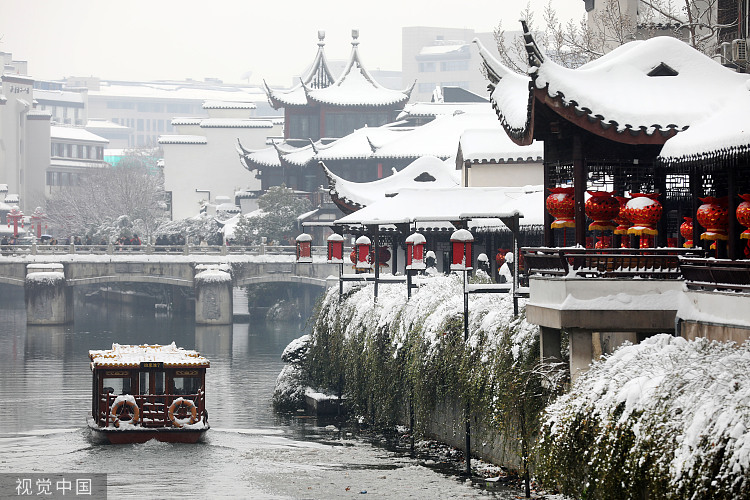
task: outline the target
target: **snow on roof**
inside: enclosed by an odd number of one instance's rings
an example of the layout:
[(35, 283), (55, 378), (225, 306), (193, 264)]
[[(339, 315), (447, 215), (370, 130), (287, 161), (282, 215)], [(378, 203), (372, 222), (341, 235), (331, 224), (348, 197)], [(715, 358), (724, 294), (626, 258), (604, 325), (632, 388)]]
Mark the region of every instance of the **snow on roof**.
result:
[(225, 239), (233, 239), (235, 230), (238, 223), (241, 217), (247, 218), (251, 218), (263, 216), (266, 213), (262, 210), (257, 208), (257, 210), (244, 214), (238, 214), (226, 220), (223, 225), (221, 231), (223, 234)]
[(406, 130), (412, 130), (409, 128), (395, 128), (390, 124), (378, 127), (365, 127), (358, 129), (351, 133), (326, 145), (317, 146), (318, 152), (315, 159), (322, 161), (352, 159), (363, 159), (368, 158), (373, 154), (372, 144), (384, 144), (389, 141), (391, 137), (396, 137), (398, 133), (401, 133)]
[(315, 154), (315, 150), (311, 144), (295, 148), (291, 146), (287, 148), (278, 147), (278, 152), (281, 163), (284, 163), (302, 167), (307, 165), (311, 161)]
[(89, 101), (93, 96), (95, 100), (98, 96), (107, 97), (175, 99), (201, 101), (214, 100), (212, 101), (259, 102), (265, 101), (266, 97), (261, 89), (252, 87), (220, 87), (208, 88), (199, 84), (187, 82), (164, 83), (154, 82), (142, 83), (134, 85), (123, 85), (115, 83), (102, 82), (99, 90), (89, 92)]
[(444, 115), (452, 115), (459, 111), (469, 113), (480, 112), (488, 107), (487, 102), (457, 103), (431, 102), (415, 102), (407, 104), (397, 118), (399, 120), (409, 119), (411, 117), (434, 117)]
[(38, 89), (34, 88), (34, 99), (36, 100), (59, 101), (83, 104), (84, 101), (82, 93), (69, 91), (57, 90), (50, 90)]
[(655, 131), (682, 130), (702, 120), (727, 103), (728, 93), (717, 89), (734, 89), (748, 80), (747, 75), (734, 72), (673, 37), (657, 37), (646, 40), (630, 42), (591, 62), (576, 69), (565, 68), (543, 56), (533, 40), (527, 44), (527, 49), (537, 65), (530, 68), (530, 77), (514, 74), (495, 59), (477, 42), (489, 77), (495, 87), (491, 94), (491, 102), (511, 135), (525, 133), (530, 127), (530, 104), (535, 89), (543, 90), (550, 99), (559, 105), (559, 113), (575, 111), (578, 116), (587, 115), (592, 124), (598, 122), (603, 130), (613, 126), (619, 134), (629, 129), (631, 134), (644, 133), (651, 136)]
[(165, 367), (171, 368), (178, 367), (209, 367), (211, 362), (196, 351), (179, 348), (173, 343), (169, 345), (122, 345), (114, 343), (110, 350), (89, 350), (92, 370), (99, 367), (109, 367), (138, 368), (142, 362), (163, 362)]
[(352, 30), (352, 50), (348, 64), (343, 73), (337, 80), (328, 86), (316, 89), (307, 84), (303, 83), (303, 87), (309, 100), (324, 104), (343, 106), (388, 106), (407, 103), (411, 90), (403, 91), (391, 90), (384, 87), (377, 82), (362, 64), (358, 51), (358, 30)]
[(330, 184), (330, 191), (332, 196), (360, 207), (368, 206), (375, 202), (384, 198), (388, 195), (399, 192), (404, 189), (423, 189), (446, 188), (459, 186), (460, 182), (456, 175), (455, 168), (438, 158), (430, 156), (424, 156), (414, 161), (401, 170), (385, 178), (370, 182), (359, 183), (346, 180), (334, 174), (323, 165)]
[(163, 135), (159, 136), (158, 143), (161, 144), (207, 144), (207, 140), (205, 136), (191, 135)]
[(336, 221), (336, 225), (365, 225), (411, 223), (422, 221), (456, 221), (464, 217), (508, 217), (518, 214), (522, 217), (520, 221), (521, 225), (542, 225), (544, 217), (544, 202), (545, 196), (542, 186), (528, 186), (524, 187), (462, 187), (427, 189), (403, 189), (395, 196), (380, 199), (361, 209)]
[(231, 101), (208, 100), (203, 103), (202, 108), (205, 109), (256, 109), (257, 105), (253, 102)]
[(177, 126), (200, 125), (202, 118), (198, 117), (177, 117), (172, 119), (171, 124), (173, 126)]
[(131, 127), (124, 126), (105, 119), (89, 119), (85, 127), (86, 129), (109, 130), (129, 130)]
[(273, 124), (271, 120), (257, 119), (244, 119), (222, 118), (210, 118), (208, 119), (204, 119), (200, 121), (200, 127), (203, 128), (273, 128)]
[(69, 127), (53, 125), (50, 128), (50, 136), (52, 140), (65, 140), (80, 141), (100, 143), (104, 144), (109, 143), (109, 140), (94, 134), (80, 127)]
[(464, 162), (477, 163), (524, 162), (543, 162), (543, 143), (539, 141), (534, 141), (528, 146), (519, 146), (511, 140), (502, 128), (496, 127), (492, 129), (468, 129), (461, 135), (460, 146)]
[(260, 167), (272, 167), (274, 168), (281, 167), (281, 163), (278, 152), (274, 146), (253, 151), (242, 150), (240, 145), (238, 145), (238, 151), (241, 157), (241, 160), (248, 170), (254, 170)]
[(490, 106), (485, 106), (485, 110), (474, 113), (458, 113), (453, 115), (436, 117), (433, 121), (405, 133), (400, 134), (394, 139), (378, 147), (373, 155), (377, 158), (413, 158), (430, 155), (444, 159), (455, 157), (458, 150), (459, 140), (465, 130), (478, 128), (502, 130)]
[(438, 45), (426, 46), (420, 49), (419, 56), (426, 56), (445, 55), (458, 52), (468, 52), (468, 44), (464, 41), (454, 41), (451, 43)]

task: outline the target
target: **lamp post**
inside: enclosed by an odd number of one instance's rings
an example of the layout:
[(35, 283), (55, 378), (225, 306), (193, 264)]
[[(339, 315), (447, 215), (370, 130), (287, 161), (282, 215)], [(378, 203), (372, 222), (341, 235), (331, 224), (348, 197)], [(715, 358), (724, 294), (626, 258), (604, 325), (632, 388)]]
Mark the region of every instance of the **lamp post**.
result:
[[(451, 243), (452, 251), (451, 271), (459, 271), (463, 272), (464, 314), (464, 345), (468, 340), (468, 335), (469, 331), (468, 324), (469, 315), (468, 306), (468, 292), (467, 288), (468, 272), (472, 270), (472, 246), (474, 239), (473, 235), (466, 229), (459, 229), (452, 234), (450, 239)], [(465, 410), (465, 444), (466, 474), (471, 476), (471, 464), (470, 413), (470, 404), (468, 395), (465, 395), (466, 399)]]
[(36, 207), (34, 211), (30, 217), (32, 225), (32, 230), (35, 229), (37, 239), (41, 239), (42, 221), (46, 218), (46, 214), (43, 211), (41, 207)]
[(339, 301), (343, 293), (343, 279), (342, 281), (344, 259), (343, 261), (343, 238), (340, 234), (334, 233), (327, 238), (327, 262), (331, 264), (339, 264)]
[(425, 251), (426, 239), (421, 233), (415, 232), (405, 239), (406, 247), (406, 263), (407, 293), (409, 299), (411, 296), (412, 281), (411, 279), (413, 270), (424, 270), (426, 267), (424, 259), (425, 257)]
[(24, 215), (16, 204), (7, 215), (8, 226), (9, 228), (12, 222), (13, 226), (13, 234), (14, 238), (18, 238), (18, 230), (19, 222), (21, 223), (21, 227), (23, 227), (23, 223), (22, 219)]
[(298, 263), (312, 263), (311, 246), (312, 238), (309, 234), (303, 233), (296, 237), (296, 259)]

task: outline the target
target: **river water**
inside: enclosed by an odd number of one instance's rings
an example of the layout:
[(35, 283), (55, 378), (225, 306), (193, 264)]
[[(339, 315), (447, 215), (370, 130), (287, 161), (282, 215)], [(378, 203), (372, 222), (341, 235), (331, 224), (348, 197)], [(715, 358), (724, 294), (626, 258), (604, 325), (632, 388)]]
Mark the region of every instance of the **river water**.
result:
[[(107, 473), (108, 498), (354, 498), (470, 498), (477, 497), (516, 498), (517, 490), (492, 489), (490, 484), (460, 478), (458, 467), (436, 468), (432, 462), (377, 446), (349, 430), (302, 415), (283, 415), (275, 413), (270, 402), (276, 379), (283, 365), (280, 355), (286, 345), (301, 334), (302, 324), (256, 322), (204, 327), (194, 325), (192, 317), (161, 315), (114, 304), (76, 304), (74, 324), (62, 326), (27, 326), (22, 290), (0, 286), (0, 473)], [(114, 342), (125, 344), (160, 344), (173, 342), (182, 347), (198, 350), (211, 361), (206, 388), (211, 427), (201, 443), (190, 445), (153, 442), (131, 445), (99, 444), (84, 423), (90, 408), (91, 375), (87, 355), (89, 349), (107, 349)], [(15, 491), (0, 491), (0, 498), (18, 498)]]

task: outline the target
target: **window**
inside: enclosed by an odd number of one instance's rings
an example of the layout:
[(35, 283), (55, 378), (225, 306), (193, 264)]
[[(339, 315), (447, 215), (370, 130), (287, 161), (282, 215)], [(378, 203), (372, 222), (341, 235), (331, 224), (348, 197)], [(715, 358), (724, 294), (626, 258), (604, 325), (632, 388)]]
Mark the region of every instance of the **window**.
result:
[(469, 60), (457, 60), (455, 61), (445, 61), (440, 63), (441, 71), (467, 71), (469, 68)]
[(172, 389), (172, 394), (183, 395), (189, 395), (196, 394), (200, 388), (200, 377), (196, 376), (189, 376), (185, 377), (174, 377)]
[(144, 120), (142, 119), (137, 119), (137, 131), (143, 131), (144, 129)]
[(420, 62), (419, 65), (419, 72), (433, 72), (436, 70), (434, 62)]
[(149, 372), (141, 371), (139, 373), (139, 377), (140, 385), (139, 383), (140, 394), (164, 394), (165, 382), (164, 384), (165, 376), (164, 371), (157, 371)]
[(131, 382), (129, 377), (105, 377), (102, 380), (103, 394), (111, 393), (115, 395), (131, 394)]

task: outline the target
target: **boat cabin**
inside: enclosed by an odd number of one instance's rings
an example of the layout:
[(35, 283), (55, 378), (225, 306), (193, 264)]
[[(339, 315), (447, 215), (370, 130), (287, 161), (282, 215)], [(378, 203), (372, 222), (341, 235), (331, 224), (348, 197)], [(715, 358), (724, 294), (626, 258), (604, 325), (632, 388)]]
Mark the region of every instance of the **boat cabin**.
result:
[(179, 348), (173, 343), (169, 345), (125, 345), (113, 344), (111, 350), (89, 350), (92, 374), (92, 410), (90, 427), (107, 436), (110, 442), (144, 442), (150, 439), (174, 442), (195, 442), (209, 427), (205, 399), (205, 374), (211, 362), (196, 351)]

